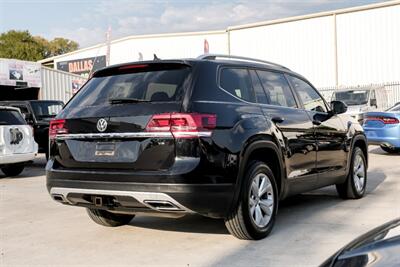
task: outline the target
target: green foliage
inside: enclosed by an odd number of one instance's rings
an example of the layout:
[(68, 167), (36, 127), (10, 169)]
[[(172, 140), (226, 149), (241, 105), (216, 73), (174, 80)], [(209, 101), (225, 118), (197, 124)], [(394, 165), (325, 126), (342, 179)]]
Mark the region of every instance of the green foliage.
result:
[(11, 30), (7, 32), (0, 35), (0, 58), (11, 58), (31, 61), (35, 61), (49, 57), (58, 55), (70, 52), (75, 50), (79, 47), (78, 43), (68, 39), (60, 38), (56, 38), (50, 41), (42, 37), (38, 36), (33, 36), (27, 31), (19, 31)]

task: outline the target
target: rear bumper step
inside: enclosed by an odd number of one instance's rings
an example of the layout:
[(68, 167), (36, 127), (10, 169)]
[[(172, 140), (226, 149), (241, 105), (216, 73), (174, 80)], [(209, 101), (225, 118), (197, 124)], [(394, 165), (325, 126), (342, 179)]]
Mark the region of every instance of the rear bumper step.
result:
[(58, 187), (54, 187), (50, 189), (50, 194), (55, 201), (65, 204), (73, 205), (77, 204), (73, 200), (69, 199), (69, 195), (74, 194), (82, 194), (87, 195), (94, 196), (94, 205), (101, 207), (103, 204), (102, 197), (114, 197), (116, 196), (133, 198), (134, 200), (151, 209), (160, 212), (174, 212), (193, 213), (193, 211), (184, 206), (170, 196), (164, 193), (152, 192), (140, 192), (128, 191), (106, 190), (90, 189), (70, 188)]

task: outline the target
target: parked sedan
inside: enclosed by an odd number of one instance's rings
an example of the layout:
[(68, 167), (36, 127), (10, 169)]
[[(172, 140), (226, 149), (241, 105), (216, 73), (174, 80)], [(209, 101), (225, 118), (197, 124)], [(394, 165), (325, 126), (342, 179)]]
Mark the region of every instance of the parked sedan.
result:
[(370, 266), (378, 267), (382, 266), (389, 267), (400, 266), (400, 218), (398, 218), (374, 229), (361, 236), (350, 243), (336, 253), (324, 262), (320, 267), (340, 267), (355, 266), (359, 267)]
[(368, 142), (370, 144), (380, 145), (383, 150), (390, 153), (400, 152), (400, 103), (397, 103), (396, 105), (389, 109), (385, 112), (368, 112), (364, 114), (364, 122), (363, 124), (364, 130), (367, 136)]

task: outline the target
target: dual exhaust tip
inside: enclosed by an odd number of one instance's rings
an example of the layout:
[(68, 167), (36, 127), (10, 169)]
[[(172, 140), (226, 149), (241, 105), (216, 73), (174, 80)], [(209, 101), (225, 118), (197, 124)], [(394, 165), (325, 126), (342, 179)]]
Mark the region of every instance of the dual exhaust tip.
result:
[[(173, 212), (174, 211), (185, 211), (169, 201), (163, 200), (144, 200), (142, 203), (146, 206), (154, 210), (159, 211)], [(56, 201), (63, 204), (73, 204), (69, 201), (63, 196), (65, 195), (60, 194), (51, 194), (52, 198)], [(97, 207), (102, 207), (106, 206), (103, 200), (104, 196), (95, 196), (91, 199), (93, 199), (93, 204)]]

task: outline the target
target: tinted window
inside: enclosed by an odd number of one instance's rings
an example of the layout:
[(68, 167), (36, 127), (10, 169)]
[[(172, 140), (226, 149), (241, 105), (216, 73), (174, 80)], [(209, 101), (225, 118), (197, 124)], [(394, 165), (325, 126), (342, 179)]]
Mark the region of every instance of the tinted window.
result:
[(250, 102), (255, 102), (255, 98), (254, 93), (252, 89), (252, 85), (248, 70), (247, 69), (233, 68), (225, 68), (221, 70), (220, 82), (220, 86), (225, 90), (231, 94), (235, 96)]
[(250, 73), (251, 78), (257, 101), (259, 103), (265, 104), (269, 104), (270, 102), (265, 93), (257, 74), (254, 70), (251, 70)]
[(283, 74), (279, 73), (272, 72), (266, 71), (256, 71), (261, 81), (263, 87), (265, 91), (269, 104), (273, 105), (289, 107), (297, 107), (293, 94)]
[(9, 110), (0, 109), (0, 125), (25, 125), (26, 123), (25, 121), (19, 112), (15, 111)]
[(306, 110), (322, 112), (327, 112), (327, 109), (324, 101), (314, 88), (312, 88), (309, 84), (302, 80), (298, 78), (292, 76), (288, 76), (293, 86), (299, 95), (299, 96), (303, 103)]
[(184, 92), (183, 88), (183, 84), (190, 72), (190, 68), (185, 66), (180, 65), (173, 68), (152, 70), (146, 71), (127, 73), (125, 71), (122, 73), (117, 72), (111, 73), (106, 73), (107, 75), (92, 78), (77, 94), (68, 105), (69, 107), (82, 106), (88, 106), (109, 105), (111, 99), (117, 99), (132, 98), (142, 100), (157, 102), (172, 102), (182, 100)]
[(42, 118), (51, 117), (55, 117), (61, 110), (63, 106), (61, 102), (38, 101), (32, 101), (31, 104), (32, 107), (36, 117), (39, 119)]

